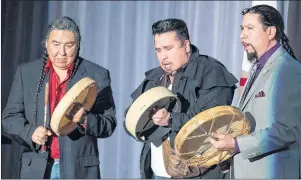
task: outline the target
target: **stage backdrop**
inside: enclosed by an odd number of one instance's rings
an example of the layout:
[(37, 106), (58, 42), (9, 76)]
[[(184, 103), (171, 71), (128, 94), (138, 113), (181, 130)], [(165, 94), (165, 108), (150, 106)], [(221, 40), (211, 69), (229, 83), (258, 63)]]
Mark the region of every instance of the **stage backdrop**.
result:
[[(71, 17), (79, 24), (82, 35), (81, 56), (110, 70), (112, 82), (113, 93), (116, 105), (118, 124), (114, 134), (109, 138), (99, 140), (100, 158), (100, 168), (102, 178), (139, 178), (139, 160), (142, 144), (137, 142), (128, 136), (123, 129), (124, 111), (131, 103), (130, 95), (144, 78), (144, 72), (158, 65), (153, 45), (153, 37), (151, 33), (151, 25), (158, 20), (168, 18), (182, 18), (187, 24), (190, 32), (191, 42), (199, 48), (200, 53), (209, 55), (218, 59), (239, 79), (241, 71), (243, 56), (243, 51), (239, 39), (242, 9), (251, 6), (252, 1), (230, 1), (226, 2), (220, 1), (143, 1), (123, 1), (117, 2), (97, 1), (22, 1), (2, 1), (2, 8), (4, 12), (2, 16), (2, 100), (2, 109), (4, 108), (17, 64), (38, 58), (42, 55), (41, 44), (42, 33), (48, 23), (58, 17), (66, 15)], [(300, 3), (292, 7), (296, 15), (290, 16), (291, 24), (300, 24)], [(2, 149), (2, 156), (11, 157), (18, 149), (8, 145)], [(289, 10), (288, 2), (281, 4), (286, 23)], [(295, 37), (300, 37), (300, 28), (291, 30)], [(2, 172), (6, 170), (4, 165), (7, 161), (2, 161)], [(238, 99), (236, 94), (233, 102), (234, 106)], [(19, 162), (15, 162), (17, 167)]]

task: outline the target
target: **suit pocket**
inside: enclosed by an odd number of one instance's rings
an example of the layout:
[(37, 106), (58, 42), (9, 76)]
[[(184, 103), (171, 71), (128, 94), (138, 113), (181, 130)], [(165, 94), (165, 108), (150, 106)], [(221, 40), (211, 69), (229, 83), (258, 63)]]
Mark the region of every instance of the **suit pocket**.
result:
[(99, 157), (97, 156), (90, 156), (88, 157), (81, 157), (80, 160), (80, 166), (82, 167), (86, 167), (95, 166), (100, 164), (99, 159)]
[(24, 157), (23, 155), (22, 160), (21, 171), (21, 175), (25, 175), (23, 174), (26, 173), (30, 172), (31, 165), (30, 167), (32, 159), (31, 157)]
[(46, 159), (42, 156), (33, 152), (29, 152), (31, 153), (24, 153), (22, 157), (21, 173), (20, 176), (23, 179), (36, 179), (34, 178), (42, 179), (44, 176), (45, 171), (47, 162), (47, 159)]
[(297, 156), (293, 157), (295, 156), (285, 155), (281, 155), (278, 162), (281, 164), (280, 168), (278, 169), (281, 173), (281, 176), (277, 177), (279, 180), (280, 178), (287, 179), (296, 179), (300, 178), (299, 175), (300, 170), (299, 169), (299, 159), (295, 157), (299, 157)]
[(91, 156), (87, 157), (81, 157), (79, 160), (80, 166), (80, 170), (76, 172), (78, 172), (79, 173), (78, 178), (85, 179), (99, 179), (100, 177), (99, 166), (98, 166), (100, 162), (99, 161), (99, 157), (97, 156)]

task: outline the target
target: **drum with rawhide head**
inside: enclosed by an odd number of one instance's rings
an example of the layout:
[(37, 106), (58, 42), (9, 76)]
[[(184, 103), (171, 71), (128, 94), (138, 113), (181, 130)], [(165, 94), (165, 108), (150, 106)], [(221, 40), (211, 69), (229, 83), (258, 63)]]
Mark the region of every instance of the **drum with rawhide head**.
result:
[(73, 107), (79, 104), (80, 104), (80, 106), (85, 108), (85, 109), (89, 111), (92, 107), (93, 106), (97, 96), (98, 90), (97, 85), (95, 81), (88, 77), (84, 77), (86, 78), (83, 78), (79, 81), (65, 94), (56, 107), (52, 115), (50, 123), (51, 129), (58, 135), (66, 135), (66, 133), (70, 127), (69, 126), (71, 123), (70, 117), (75, 116), (73, 115), (77, 112), (72, 112), (77, 108)]
[(232, 152), (230, 151), (219, 150), (213, 147), (210, 143), (209, 138), (211, 133), (214, 132), (228, 134), (234, 137), (249, 134), (251, 129), (249, 121), (244, 114), (238, 108), (231, 106), (218, 106), (204, 111), (198, 114), (186, 123), (181, 129), (177, 135), (175, 141), (175, 150), (176, 154), (190, 166), (210, 167), (226, 160), (233, 156), (234, 150)]
[(179, 112), (181, 108), (179, 101), (176, 95), (166, 88), (162, 86), (158, 86), (160, 87), (155, 87), (148, 90), (141, 94), (133, 103), (129, 109), (126, 116), (125, 123), (127, 129), (136, 140), (144, 142), (152, 141), (154, 139), (158, 138), (159, 136), (163, 136), (169, 132), (171, 128), (160, 127), (154, 124), (151, 117), (151, 113), (154, 108), (159, 109), (165, 107), (166, 109), (170, 109), (174, 112)]

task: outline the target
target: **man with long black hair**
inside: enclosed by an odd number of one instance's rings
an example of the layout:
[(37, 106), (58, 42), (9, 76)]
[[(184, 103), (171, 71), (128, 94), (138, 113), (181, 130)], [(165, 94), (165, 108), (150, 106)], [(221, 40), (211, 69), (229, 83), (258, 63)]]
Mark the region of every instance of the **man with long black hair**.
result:
[(238, 106), (246, 115), (252, 123), (252, 128), (253, 132), (250, 135), (233, 138), (228, 135), (213, 133), (211, 142), (216, 148), (226, 150), (231, 149), (235, 149), (237, 154), (234, 157), (234, 177), (239, 179), (250, 178), (259, 178), (266, 179), (270, 178), (285, 179), (283, 178), (298, 179), (301, 177), (301, 161), (300, 157), (301, 153), (301, 101), (300, 97), (301, 91), (301, 65), (296, 59), (292, 50), (289, 45), (288, 39), (284, 32), (284, 24), (283, 19), (279, 12), (273, 7), (266, 5), (259, 5), (242, 10), (243, 19), (240, 36), (242, 44), (248, 55), (248, 59), (253, 62), (253, 65), (245, 88), (240, 99)]
[[(18, 66), (7, 104), (2, 116), (4, 130), (15, 137), (15, 140), (24, 146), (24, 150), (22, 157), (21, 178), (32, 179), (36, 178), (65, 179), (86, 178), (93, 179), (100, 178), (97, 138), (105, 138), (111, 136), (116, 127), (115, 108), (111, 87), (111, 83), (109, 71), (102, 67), (86, 60), (79, 56), (81, 37), (79, 28), (75, 22), (69, 17), (61, 17), (52, 22), (47, 28), (43, 43), (45, 48), (44, 57), (41, 59), (22, 64)], [(56, 136), (49, 126), (50, 121), (49, 119), (45, 128), (44, 125), (43, 117), (44, 111), (44, 91), (47, 81), (49, 84), (49, 100), (50, 114), (51, 116), (58, 103), (69, 89), (83, 77), (89, 77), (97, 83), (98, 89), (96, 100), (91, 110), (87, 112), (84, 108), (81, 108), (70, 118), (69, 129), (66, 136)], [(46, 145), (46, 152), (42, 152), (41, 145)]]

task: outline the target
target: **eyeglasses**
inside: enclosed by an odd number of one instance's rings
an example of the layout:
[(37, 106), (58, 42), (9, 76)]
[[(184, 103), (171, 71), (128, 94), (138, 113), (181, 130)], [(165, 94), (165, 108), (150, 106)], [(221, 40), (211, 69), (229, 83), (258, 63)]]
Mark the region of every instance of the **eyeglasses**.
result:
[(264, 24), (267, 26), (274, 26), (274, 25), (269, 18), (265, 15), (264, 11), (263, 11), (260, 9), (256, 7), (252, 7), (250, 8), (246, 8), (242, 10), (241, 14), (244, 15), (248, 13), (255, 13), (259, 14), (265, 18), (266, 22)]

